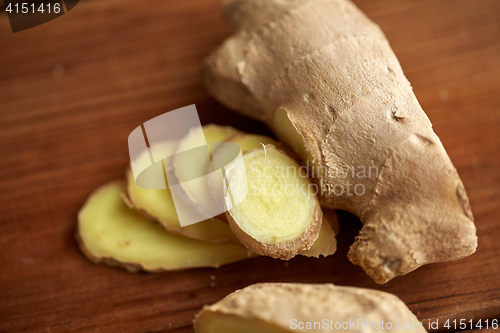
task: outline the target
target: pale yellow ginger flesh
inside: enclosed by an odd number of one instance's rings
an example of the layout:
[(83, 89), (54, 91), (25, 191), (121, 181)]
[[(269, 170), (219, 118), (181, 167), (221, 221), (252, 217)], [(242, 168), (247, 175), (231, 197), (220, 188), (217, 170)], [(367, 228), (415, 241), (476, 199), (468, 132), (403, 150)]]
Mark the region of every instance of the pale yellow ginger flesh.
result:
[[(253, 134), (240, 133), (225, 140), (229, 143), (237, 145), (236, 147), (232, 145), (222, 144), (218, 145), (212, 152), (212, 159), (213, 163), (211, 163), (206, 166), (207, 172), (212, 170), (212, 168), (217, 169), (221, 169), (236, 157), (237, 148), (239, 147), (240, 152), (242, 153), (253, 148), (268, 144), (279, 145), (279, 143), (273, 139), (266, 136)], [(213, 198), (213, 204), (218, 206), (224, 211), (226, 210), (226, 206), (224, 202), (224, 188), (223, 173), (220, 172), (211, 177), (207, 180), (211, 198)]]
[(158, 271), (177, 270), (198, 267), (214, 267), (249, 258), (250, 254), (248, 250), (242, 247), (229, 244), (218, 244), (201, 241), (170, 233), (130, 208), (124, 203), (122, 196), (125, 186), (124, 181), (115, 181), (102, 186), (92, 193), (78, 215), (78, 222), (77, 237), (81, 250), (87, 258), (96, 263), (101, 263), (121, 267), (133, 272), (142, 270), (154, 272)]
[[(189, 210), (193, 208), (187, 203), (175, 206), (169, 189), (147, 189), (139, 187), (134, 180), (133, 174), (129, 168), (126, 174), (127, 183), (126, 200), (129, 205), (144, 215), (158, 222), (168, 231), (197, 239), (213, 242), (223, 242), (242, 245), (226, 223), (221, 221), (221, 218), (226, 219), (224, 215), (192, 225), (181, 227), (177, 215), (176, 209)], [(339, 227), (335, 211), (330, 211), (329, 223), (323, 223), (318, 237), (311, 249), (300, 252), (301, 255), (312, 257), (327, 256), (335, 253), (336, 247), (335, 233), (331, 227)], [(276, 141), (266, 136), (242, 133), (228, 138), (227, 141), (237, 144), (243, 152), (265, 144), (281, 145)], [(227, 127), (221, 127), (214, 125), (208, 125), (211, 135), (216, 134), (216, 129), (221, 129), (221, 133), (227, 131)], [(218, 183), (209, 184), (209, 189), (218, 184), (217, 192), (223, 192), (223, 181), (221, 177)], [(214, 148), (213, 154), (226, 154), (224, 150), (225, 146)], [(162, 148), (166, 151), (174, 152), (175, 146), (168, 147), (168, 143), (162, 143)], [(222, 134), (217, 139), (222, 140)], [(206, 167), (211, 169), (211, 164)], [(149, 157), (144, 154), (143, 158)]]
[[(399, 298), (391, 294), (380, 291), (353, 287), (344, 287), (331, 284), (266, 283), (252, 285), (234, 292), (215, 304), (204, 307), (194, 321), (195, 333), (252, 333), (317, 332), (336, 332), (341, 331), (369, 333), (374, 332), (391, 332), (402, 324), (407, 326), (401, 329), (408, 333), (421, 332), (426, 332), (423, 325)], [(349, 323), (355, 322), (354, 327)]]
[[(311, 248), (300, 252), (299, 254), (310, 257), (328, 256), (334, 254), (336, 250), (336, 234), (338, 234), (338, 220), (336, 212), (332, 210), (327, 210), (328, 217), (324, 216), (320, 231), (318, 237)], [(280, 146), (280, 143), (266, 136), (251, 134), (246, 134), (242, 133), (234, 136), (226, 141), (237, 144), (243, 153), (249, 150), (263, 146), (263, 145), (272, 144), (276, 146)], [(213, 153), (214, 160), (226, 161), (231, 159), (231, 154), (234, 148), (230, 146), (220, 145)], [(219, 193), (223, 187), (223, 183), (222, 178), (215, 182), (209, 185), (213, 189), (217, 188), (214, 192)], [(228, 155), (227, 157), (220, 155)]]
[(310, 175), (320, 188), (319, 199), (323, 207), (346, 210), (358, 216), (364, 226), (348, 254), (350, 260), (361, 267), (378, 283), (384, 283), (397, 276), (406, 274), (425, 264), (460, 259), (475, 252), (477, 245), (476, 231), (466, 192), (458, 174), (437, 135), (433, 132), (431, 123), (419, 104), (383, 32), (349, 0), (226, 0), (224, 4), (224, 11), (230, 22), (233, 34), (206, 59), (204, 70), (204, 80), (209, 91), (226, 106), (266, 123), (282, 141), (290, 145), (311, 168)]
[[(226, 205), (231, 208), (226, 213), (231, 228), (241, 242), (248, 248), (256, 253), (282, 259), (290, 259), (300, 252), (311, 248), (318, 236), (321, 226), (322, 212), (308, 177), (299, 175), (300, 167), (293, 159), (278, 150), (272, 145), (267, 145), (243, 153), (243, 163), (232, 162), (225, 169), (228, 188), (225, 197)], [(245, 199), (236, 206), (232, 205), (234, 198), (244, 196), (243, 192), (247, 192)]]
[(251, 134), (239, 134), (226, 141), (237, 144), (240, 148), (243, 153), (251, 149), (264, 145), (271, 144), (277, 147), (280, 147), (280, 143), (273, 139), (269, 137), (261, 135)]

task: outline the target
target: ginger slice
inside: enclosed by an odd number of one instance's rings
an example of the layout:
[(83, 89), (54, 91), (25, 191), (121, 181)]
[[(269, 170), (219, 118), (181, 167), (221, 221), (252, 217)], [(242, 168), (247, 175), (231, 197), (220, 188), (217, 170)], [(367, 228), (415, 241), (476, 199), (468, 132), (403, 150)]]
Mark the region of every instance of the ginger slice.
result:
[(273, 139), (267, 136), (254, 134), (249, 134), (245, 133), (243, 134), (236, 135), (226, 141), (237, 144), (240, 148), (242, 152), (244, 152), (257, 147), (264, 145), (271, 144), (279, 148), (282, 148), (280, 143)]
[[(328, 217), (324, 216), (322, 225), (318, 237), (311, 248), (308, 250), (301, 251), (299, 254), (310, 257), (328, 256), (334, 254), (336, 251), (336, 240), (335, 236), (339, 233), (332, 230), (334, 229), (338, 230), (338, 220), (336, 212), (332, 210), (328, 210)], [(282, 144), (266, 136), (250, 134), (237, 134), (227, 141), (237, 144), (243, 153), (249, 150), (259, 147), (263, 145), (272, 144), (278, 147), (282, 145)], [(220, 145), (213, 153), (214, 165), (218, 162), (223, 165), (225, 161), (231, 160), (231, 156), (223, 156), (226, 155), (231, 155), (232, 147), (223, 145)], [(218, 181), (209, 182), (209, 186), (213, 193), (214, 198), (220, 198), (219, 193), (222, 193), (223, 189), (223, 183), (222, 179), (217, 179)]]
[[(242, 133), (228, 139), (227, 142), (236, 144), (240, 148), (241, 154), (248, 150), (268, 144), (272, 144), (276, 146), (280, 146), (280, 143), (269, 137), (261, 135)], [(207, 170), (217, 170), (223, 168), (237, 156), (234, 145), (221, 144), (212, 152), (212, 159), (213, 163), (211, 163), (206, 166)], [(208, 184), (210, 195), (213, 199), (215, 204), (219, 206), (223, 212), (227, 209), (224, 200), (224, 186), (223, 173), (219, 172), (215, 176), (208, 179)]]
[(215, 304), (203, 308), (194, 321), (195, 333), (250, 333), (319, 332), (332, 332), (342, 330), (349, 330), (349, 332), (377, 332), (392, 331), (402, 325), (405, 332), (426, 332), (423, 325), (400, 299), (396, 296), (385, 292), (361, 288), (337, 286), (330, 284), (267, 283), (253, 285), (234, 292)]
[(214, 267), (249, 258), (250, 252), (242, 247), (229, 244), (216, 244), (189, 238), (179, 235), (171, 234), (127, 206), (122, 199), (122, 194), (125, 189), (125, 184), (121, 181), (114, 181), (102, 186), (92, 193), (78, 214), (77, 238), (80, 248), (86, 257), (96, 263), (102, 263), (112, 266), (122, 267), (132, 272), (143, 270), (152, 272), (184, 269), (196, 267)]
[[(232, 207), (226, 213), (231, 228), (240, 241), (249, 249), (256, 253), (286, 260), (292, 258), (301, 251), (310, 249), (318, 237), (321, 226), (322, 213), (315, 193), (311, 191), (314, 187), (306, 176), (301, 177), (299, 173), (300, 167), (293, 159), (278, 150), (271, 144), (245, 152), (242, 158), (244, 163), (231, 162), (225, 169), (228, 188), (225, 194), (225, 200), (227, 207)], [(244, 192), (248, 192), (245, 198), (237, 205), (233, 205), (234, 199), (244, 197)]]

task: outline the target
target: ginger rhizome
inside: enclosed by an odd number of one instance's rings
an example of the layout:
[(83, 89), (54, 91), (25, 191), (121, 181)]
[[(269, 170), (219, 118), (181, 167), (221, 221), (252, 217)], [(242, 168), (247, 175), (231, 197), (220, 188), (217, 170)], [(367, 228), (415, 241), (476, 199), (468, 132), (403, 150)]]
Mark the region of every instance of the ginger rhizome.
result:
[[(419, 104), (383, 32), (349, 0), (228, 0), (223, 7), (234, 33), (207, 58), (204, 69), (205, 84), (213, 96), (226, 106), (265, 123), (315, 171), (315, 182), (320, 188), (319, 197), (322, 207), (346, 210), (359, 216), (364, 226), (348, 254), (349, 260), (362, 267), (377, 283), (384, 283), (397, 276), (406, 274), (425, 264), (459, 259), (474, 253), (477, 246), (476, 230), (464, 187), (440, 140), (433, 131), (431, 123)], [(355, 172), (344, 172), (350, 165)]]

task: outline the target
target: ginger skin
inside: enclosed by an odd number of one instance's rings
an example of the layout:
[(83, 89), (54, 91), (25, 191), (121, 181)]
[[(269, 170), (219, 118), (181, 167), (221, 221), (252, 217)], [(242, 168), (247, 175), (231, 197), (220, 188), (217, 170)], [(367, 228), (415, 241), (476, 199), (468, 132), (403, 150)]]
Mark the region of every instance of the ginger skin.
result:
[[(338, 286), (330, 284), (270, 283), (259, 283), (234, 292), (215, 304), (204, 307), (194, 321), (195, 333), (227, 333), (240, 332), (244, 333), (257, 332), (261, 333), (312, 332), (336, 332), (345, 330), (351, 332), (389, 332), (394, 330), (398, 322), (405, 322), (414, 324), (409, 328), (405, 327), (404, 332), (427, 332), (415, 316), (399, 298), (394, 295), (385, 292), (361, 288)], [(351, 322), (358, 323), (360, 319), (373, 325), (357, 325), (342, 329), (335, 328), (335, 323)], [(374, 322), (387, 324), (383, 327), (374, 328)], [(313, 327), (314, 322), (324, 324)], [(306, 323), (310, 323), (311, 327), (306, 327)], [(387, 328), (390, 321), (392, 328)], [(299, 327), (298, 323), (302, 323), (303, 327)], [(326, 317), (328, 324), (324, 325)]]

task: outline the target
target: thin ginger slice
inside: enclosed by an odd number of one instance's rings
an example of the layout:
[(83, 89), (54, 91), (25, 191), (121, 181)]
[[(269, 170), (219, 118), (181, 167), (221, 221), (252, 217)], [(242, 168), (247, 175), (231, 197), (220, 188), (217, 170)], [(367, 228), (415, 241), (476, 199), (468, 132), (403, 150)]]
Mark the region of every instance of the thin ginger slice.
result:
[(124, 181), (113, 181), (99, 188), (90, 196), (78, 215), (77, 240), (82, 251), (87, 258), (96, 263), (102, 263), (112, 266), (122, 267), (132, 272), (143, 270), (152, 272), (184, 269), (196, 267), (214, 267), (245, 259), (251, 256), (248, 250), (236, 245), (211, 243), (170, 233), (130, 208), (125, 203), (122, 198), (122, 194), (125, 189)]
[(135, 182), (132, 174), (129, 169), (126, 176), (127, 180), (127, 199), (133, 208), (161, 224), (168, 231), (189, 237), (206, 241), (220, 243), (230, 243), (238, 245), (241, 244), (231, 230), (228, 224), (218, 219), (210, 219), (194, 224), (183, 227), (180, 224), (177, 215), (176, 208), (185, 209), (193, 209), (186, 205), (183, 207), (175, 206), (169, 189), (147, 189), (139, 187)]
[(299, 254), (304, 256), (311, 257), (319, 258), (321, 256), (327, 256), (331, 255), (335, 253), (337, 248), (336, 234), (335, 229), (338, 228), (338, 220), (336, 212), (334, 211), (329, 212), (328, 216), (329, 217), (325, 216), (325, 212), (323, 209), (323, 219), (318, 237), (310, 249), (299, 252)]
[[(318, 237), (321, 228), (322, 212), (315, 194), (310, 191), (313, 187), (306, 175), (299, 176), (299, 165), (291, 158), (271, 145), (268, 145), (244, 152), (243, 157), (243, 164), (236, 160), (230, 163), (225, 169), (227, 187), (225, 197), (227, 207), (232, 207), (226, 213), (231, 228), (238, 238), (247, 248), (256, 253), (286, 260), (290, 259), (302, 251), (310, 249)], [(232, 204), (242, 197), (246, 198), (237, 205)]]
[[(248, 150), (268, 144), (272, 144), (276, 146), (280, 146), (280, 143), (269, 137), (255, 134), (241, 133), (230, 138), (226, 141), (229, 143), (235, 144), (236, 146), (228, 144), (222, 144), (212, 151), (212, 163), (206, 165), (207, 170), (217, 170), (223, 168), (234, 159), (237, 155), (236, 149), (239, 147), (241, 154)], [(224, 186), (223, 173), (219, 171), (215, 176), (208, 179), (208, 185), (210, 192), (210, 196), (214, 199), (214, 204), (220, 206), (224, 212), (227, 208), (224, 199)]]
[[(318, 237), (311, 248), (300, 252), (299, 254), (310, 257), (328, 256), (334, 254), (336, 250), (336, 232), (332, 229), (338, 229), (338, 221), (336, 212), (332, 210), (328, 210), (328, 218), (324, 217)], [(244, 134), (235, 135), (227, 141), (238, 145), (243, 153), (249, 150), (263, 146), (263, 145), (272, 144), (276, 146), (281, 146), (281, 144), (273, 139), (262, 135)], [(214, 166), (218, 167), (217, 162), (220, 164), (224, 164), (232, 158), (231, 154), (234, 147), (224, 145), (220, 145), (213, 153)], [(223, 189), (223, 183), (222, 179), (216, 179), (218, 180), (209, 184), (215, 198), (219, 198), (219, 193), (222, 193)]]

